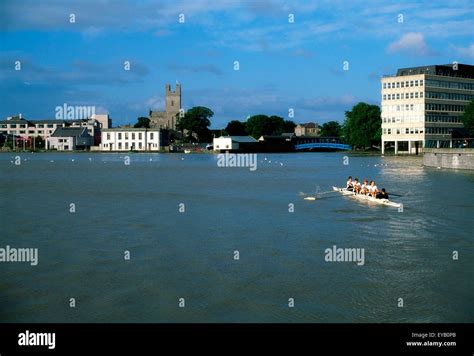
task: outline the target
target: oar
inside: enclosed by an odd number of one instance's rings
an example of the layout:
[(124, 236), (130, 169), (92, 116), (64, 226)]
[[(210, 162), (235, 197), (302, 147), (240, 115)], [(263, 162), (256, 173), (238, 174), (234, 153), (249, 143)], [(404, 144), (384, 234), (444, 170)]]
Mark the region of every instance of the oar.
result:
[(316, 193), (315, 196), (307, 196), (303, 199), (308, 200), (310, 200), (323, 199), (318, 197), (321, 195), (333, 193), (338, 193), (338, 191), (331, 190), (333, 191), (329, 191), (318, 193)]
[(393, 195), (394, 196), (401, 197), (404, 196), (399, 194), (388, 192), (386, 193), (389, 195)]
[(318, 200), (322, 200), (327, 199), (340, 197), (344, 197), (346, 195), (338, 195), (336, 196), (331, 196), (319, 198), (315, 196), (309, 196), (304, 198), (304, 200), (313, 200), (311, 201)]

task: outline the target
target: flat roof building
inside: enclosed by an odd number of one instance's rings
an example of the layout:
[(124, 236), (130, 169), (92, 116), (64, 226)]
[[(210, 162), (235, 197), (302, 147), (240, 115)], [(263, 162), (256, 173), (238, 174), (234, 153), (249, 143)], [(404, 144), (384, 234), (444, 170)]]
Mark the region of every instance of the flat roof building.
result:
[(422, 151), (424, 147), (450, 147), (453, 132), (463, 128), (461, 117), (468, 103), (474, 99), (474, 66), (454, 63), (446, 65), (433, 65), (398, 69), (396, 76), (384, 76), (381, 80), (382, 155), (388, 147), (393, 146), (396, 154), (400, 153), (415, 154)]
[(213, 139), (213, 149), (216, 151), (236, 151), (245, 149), (251, 147), (255, 147), (259, 144), (257, 140), (251, 136), (221, 136)]

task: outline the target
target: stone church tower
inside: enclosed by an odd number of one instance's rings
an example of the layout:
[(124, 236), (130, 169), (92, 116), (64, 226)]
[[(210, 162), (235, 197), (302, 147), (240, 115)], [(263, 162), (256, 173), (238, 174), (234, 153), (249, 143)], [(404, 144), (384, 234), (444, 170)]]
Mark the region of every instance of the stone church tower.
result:
[(150, 121), (150, 125), (152, 128), (156, 128), (176, 130), (176, 115), (180, 112), (181, 106), (181, 85), (177, 83), (174, 91), (171, 90), (171, 85), (166, 83), (165, 90), (165, 111), (154, 111), (150, 110), (149, 115)]

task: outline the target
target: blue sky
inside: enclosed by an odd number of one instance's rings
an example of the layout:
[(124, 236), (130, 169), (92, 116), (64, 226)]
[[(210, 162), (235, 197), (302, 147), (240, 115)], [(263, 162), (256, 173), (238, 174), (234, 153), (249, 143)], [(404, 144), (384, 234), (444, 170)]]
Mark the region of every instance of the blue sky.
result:
[[(438, 2), (432, 1), (396, 2), (376, 0), (360, 1), (282, 1), (276, 0), (232, 1), (120, 1), (93, 0), (75, 1), (41, 1), (3, 0), (0, 4), (0, 85), (1, 95), (0, 118), (20, 113), (28, 119), (54, 118), (56, 105), (94, 105), (97, 112), (108, 112), (116, 125), (134, 122), (138, 116), (147, 116), (149, 108), (159, 110), (164, 108), (164, 85), (179, 81), (183, 88), (183, 105), (185, 109), (200, 105), (210, 107), (214, 112), (212, 128), (222, 128), (231, 119), (245, 120), (249, 114), (275, 114), (287, 118), (289, 109), (293, 109), (295, 122), (344, 120), (344, 112), (360, 101), (380, 104), (380, 76), (393, 73), (400, 67), (458, 62), (470, 64), (474, 63), (474, 4), (471, 0)], [(124, 71), (124, 61), (131, 63), (130, 71)], [(21, 61), (21, 70), (15, 70), (15, 61)], [(234, 71), (234, 61), (239, 61), (240, 70)], [(343, 71), (344, 60), (349, 62), (349, 70)], [(75, 15), (75, 23), (69, 22), (71, 13)], [(179, 14), (184, 14), (184, 23), (179, 22)], [(289, 14), (294, 14), (294, 23), (289, 22)]]

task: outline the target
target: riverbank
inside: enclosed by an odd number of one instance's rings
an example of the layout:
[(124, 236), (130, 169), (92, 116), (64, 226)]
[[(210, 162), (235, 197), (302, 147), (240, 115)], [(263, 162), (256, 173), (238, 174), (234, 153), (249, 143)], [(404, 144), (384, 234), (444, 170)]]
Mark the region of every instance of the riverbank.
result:
[(474, 148), (433, 148), (431, 149), (425, 149), (423, 157), (423, 164), (428, 167), (444, 168), (449, 169), (474, 170)]

